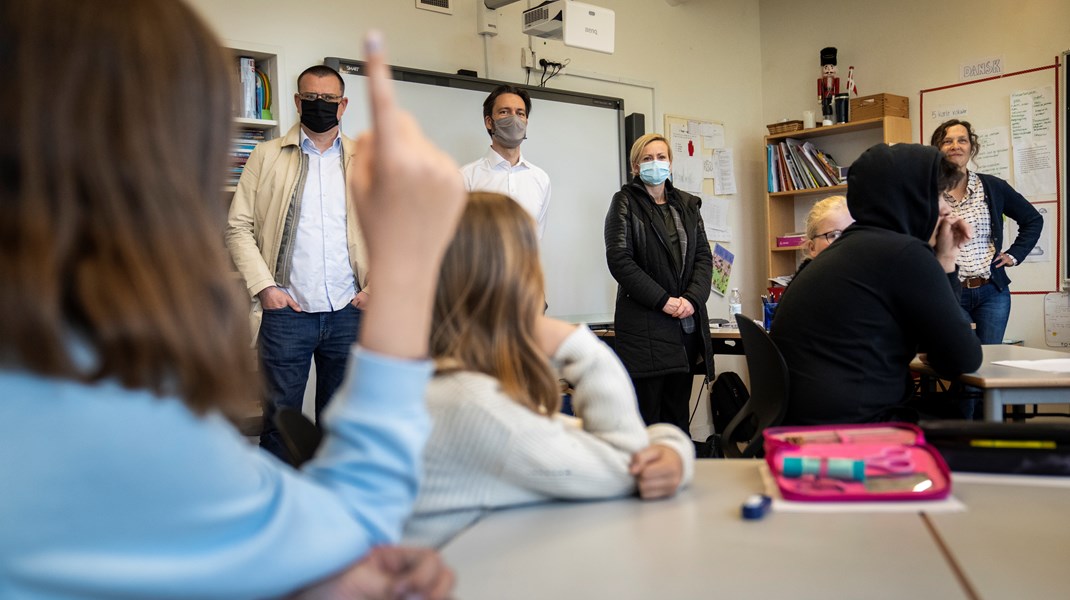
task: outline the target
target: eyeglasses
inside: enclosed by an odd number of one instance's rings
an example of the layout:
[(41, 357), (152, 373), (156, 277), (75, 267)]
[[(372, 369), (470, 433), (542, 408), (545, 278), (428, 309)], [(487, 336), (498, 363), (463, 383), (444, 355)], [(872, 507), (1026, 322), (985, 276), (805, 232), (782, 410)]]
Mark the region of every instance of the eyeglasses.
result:
[(840, 237), (843, 232), (837, 229), (838, 230), (832, 230), (825, 233), (818, 234), (812, 239), (824, 238), (826, 242), (830, 244)]
[(305, 101), (314, 101), (318, 99), (321, 99), (329, 103), (338, 103), (343, 99), (342, 95), (308, 92), (302, 92), (297, 94), (298, 98)]

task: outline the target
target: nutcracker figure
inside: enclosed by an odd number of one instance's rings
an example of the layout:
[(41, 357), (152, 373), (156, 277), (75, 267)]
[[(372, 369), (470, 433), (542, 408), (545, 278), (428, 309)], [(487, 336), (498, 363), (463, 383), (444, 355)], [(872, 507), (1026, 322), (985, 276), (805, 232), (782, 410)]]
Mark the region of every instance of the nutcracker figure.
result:
[(826, 47), (820, 51), (822, 75), (817, 82), (818, 98), (821, 105), (824, 125), (831, 124), (833, 117), (833, 97), (840, 92), (840, 84), (837, 75), (837, 49), (833, 47)]

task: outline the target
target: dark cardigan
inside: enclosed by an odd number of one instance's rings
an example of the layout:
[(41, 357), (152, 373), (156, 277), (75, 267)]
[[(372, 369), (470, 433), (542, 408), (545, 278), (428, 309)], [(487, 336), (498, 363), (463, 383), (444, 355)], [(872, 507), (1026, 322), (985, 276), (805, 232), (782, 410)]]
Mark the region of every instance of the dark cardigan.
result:
[[(1043, 226), (1043, 217), (1035, 207), (1005, 181), (995, 176), (978, 173), (983, 187), (991, 218), (991, 234), (996, 256), (1003, 250), (1003, 216), (1005, 215), (1017, 222), (1019, 230), (1017, 237), (1007, 251), (1020, 264), (1035, 246), (1041, 234)], [(992, 268), (991, 279), (995, 286), (1001, 291), (1007, 288), (1011, 281), (1006, 272), (1006, 267)]]

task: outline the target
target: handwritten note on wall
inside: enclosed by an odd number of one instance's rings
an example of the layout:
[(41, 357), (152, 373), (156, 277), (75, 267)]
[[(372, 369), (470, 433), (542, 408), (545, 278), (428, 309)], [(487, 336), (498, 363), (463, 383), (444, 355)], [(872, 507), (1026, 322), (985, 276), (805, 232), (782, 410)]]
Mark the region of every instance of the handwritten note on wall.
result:
[(1017, 190), (1027, 197), (1032, 196), (1054, 194), (1056, 190), (1054, 110), (1054, 91), (1052, 85), (1036, 89), (1016, 92), (1010, 95), (1010, 116), (1011, 142), (1014, 154), (1014, 179)]

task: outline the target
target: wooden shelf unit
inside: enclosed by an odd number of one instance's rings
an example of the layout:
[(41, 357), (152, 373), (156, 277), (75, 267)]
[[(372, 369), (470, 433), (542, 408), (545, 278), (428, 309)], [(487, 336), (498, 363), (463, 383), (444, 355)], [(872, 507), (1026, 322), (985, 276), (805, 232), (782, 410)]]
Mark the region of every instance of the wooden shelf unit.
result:
[(267, 139), (273, 139), (279, 136), (280, 101), (283, 97), (282, 91), (289, 86), (283, 86), (279, 76), (281, 64), (279, 50), (275, 47), (245, 42), (231, 41), (226, 41), (225, 45), (234, 58), (236, 71), (238, 57), (250, 57), (255, 61), (257, 69), (265, 73), (270, 82), (271, 89), (269, 106), (271, 113), (272, 119), (263, 119), (235, 118), (235, 126), (239, 128), (257, 129), (264, 131)]
[[(817, 147), (831, 154), (842, 167), (848, 165), (870, 146), (879, 143), (902, 143), (911, 141), (911, 123), (909, 118), (895, 117), (881, 117), (842, 124), (769, 135), (765, 137), (765, 145), (776, 144), (788, 138), (813, 141)], [(777, 247), (776, 238), (790, 232), (802, 231), (805, 226), (805, 216), (814, 202), (833, 195), (846, 195), (847, 185), (839, 185), (811, 189), (766, 193), (768, 277), (794, 274), (803, 246), (789, 247)]]
[[(281, 85), (280, 74), (283, 70), (282, 60), (279, 48), (272, 46), (245, 42), (226, 40), (224, 45), (234, 58), (234, 68), (236, 74), (238, 57), (250, 57), (256, 62), (256, 68), (264, 73), (269, 80), (271, 86), (269, 107), (271, 112), (272, 119), (255, 119), (238, 117), (234, 117), (234, 138), (239, 130), (258, 130), (264, 132), (265, 140), (275, 139), (281, 135), (280, 122), (280, 102), (285, 96), (283, 91), (289, 89), (289, 85)], [(224, 200), (228, 205), (236, 189), (236, 185), (225, 185), (223, 191)], [(241, 93), (236, 88), (235, 93)]]

